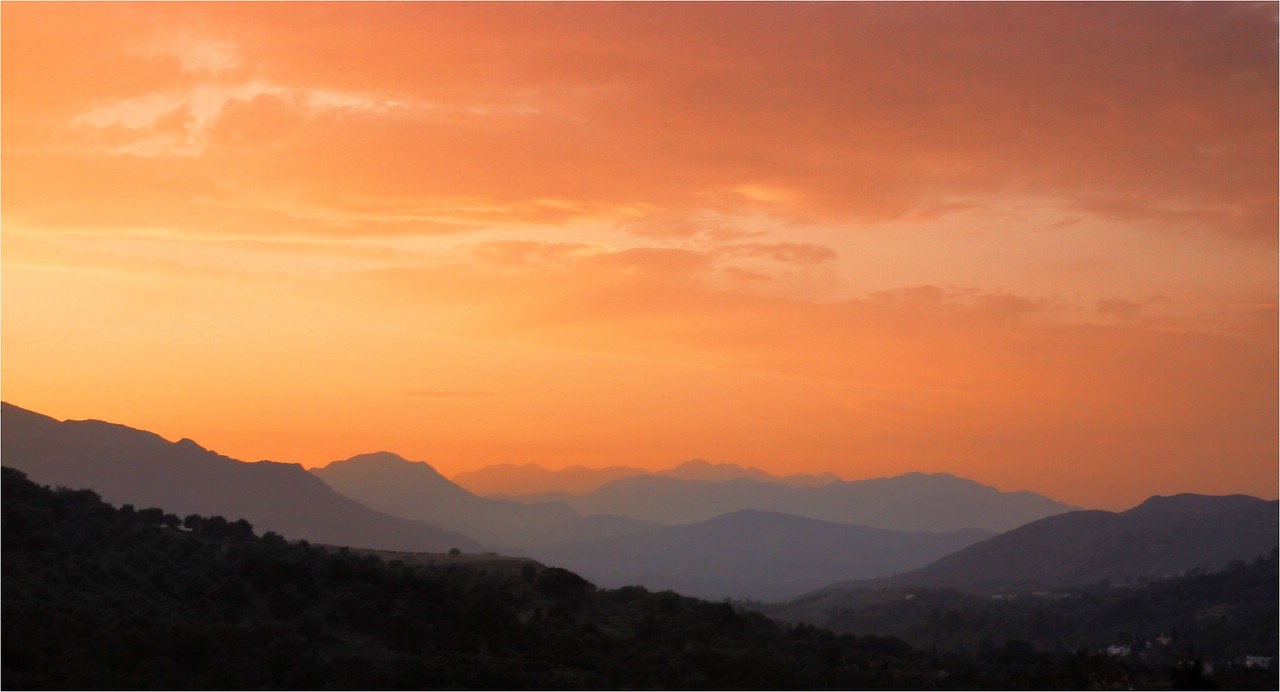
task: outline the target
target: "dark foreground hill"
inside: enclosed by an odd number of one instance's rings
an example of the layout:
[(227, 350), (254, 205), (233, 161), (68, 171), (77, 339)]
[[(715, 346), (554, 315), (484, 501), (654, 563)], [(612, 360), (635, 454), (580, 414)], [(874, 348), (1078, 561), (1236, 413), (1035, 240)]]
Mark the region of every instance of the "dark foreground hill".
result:
[(922, 568), (885, 579), (834, 585), (830, 591), (901, 586), (945, 587), (986, 592), (1045, 589), (1108, 582), (1126, 582), (1139, 578), (1179, 575), (1193, 569), (1216, 571), (1236, 560), (1251, 560), (1274, 549), (1280, 536), (1280, 503), (1243, 495), (1215, 496), (1184, 494), (1167, 497), (1156, 496), (1125, 512), (1079, 511), (1044, 518), (999, 535), (942, 558)]
[(267, 462), (246, 463), (208, 451), (189, 439), (172, 443), (152, 433), (100, 421), (61, 421), (5, 403), (0, 405), (0, 441), (5, 465), (26, 472), (36, 482), (57, 486), (94, 489), (109, 502), (161, 507), (182, 517), (189, 513), (245, 518), (261, 529), (323, 543), (392, 550), (445, 551), (455, 547), (465, 551), (480, 551), (481, 546), (469, 537), (420, 522), (381, 514), (338, 493), (298, 465)]
[(1042, 592), (1007, 593), (993, 596), (942, 589), (904, 587), (824, 594), (810, 599), (760, 606), (761, 611), (787, 621), (804, 622), (842, 632), (870, 633), (901, 638), (919, 647), (951, 651), (976, 650), (996, 642), (1018, 641), (1042, 650), (1062, 650), (1111, 648), (1123, 657), (1154, 662), (1201, 657), (1218, 667), (1257, 663), (1259, 658), (1275, 657), (1280, 648), (1277, 553), (1274, 549), (1268, 556), (1233, 563), (1223, 571), (1113, 585), (1093, 585)]
[[(247, 522), (206, 517), (189, 521), (190, 531), (169, 528), (162, 509), (112, 508), (91, 491), (53, 490), (32, 484), (18, 471), (2, 469), (2, 666), (0, 686), (11, 689), (997, 689), (1169, 688), (1179, 669), (1130, 664), (1098, 652), (1052, 654), (1015, 647), (993, 647), (962, 656), (923, 652), (893, 638), (836, 634), (806, 626), (786, 626), (735, 607), (637, 588), (600, 590), (569, 571), (527, 563), (518, 573), (417, 564), (287, 541), (275, 534), (256, 536)], [(1229, 681), (1236, 689), (1272, 682), (1264, 676)]]

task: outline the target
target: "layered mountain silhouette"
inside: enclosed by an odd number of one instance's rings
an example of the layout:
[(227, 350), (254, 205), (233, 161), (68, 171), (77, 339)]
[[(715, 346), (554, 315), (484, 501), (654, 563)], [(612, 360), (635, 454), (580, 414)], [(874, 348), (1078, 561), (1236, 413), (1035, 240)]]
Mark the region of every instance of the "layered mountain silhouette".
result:
[[(520, 552), (546, 563), (566, 567), (607, 587), (634, 584), (709, 598), (777, 599), (798, 595), (835, 581), (890, 574), (921, 565), (990, 536), (991, 532), (973, 528), (943, 533), (893, 531), (809, 519), (781, 513), (749, 510), (734, 512), (697, 523), (668, 527), (651, 521), (605, 513), (581, 515), (562, 502), (527, 504), (478, 497), (440, 475), (427, 463), (410, 461), (386, 452), (353, 457), (312, 471), (339, 492), (381, 511), (454, 529), (512, 552)], [(664, 482), (722, 484), (647, 476)], [(747, 481), (738, 480), (723, 483), (731, 487)]]
[(298, 465), (263, 461), (250, 464), (217, 454), (187, 439), (174, 443), (149, 432), (95, 420), (61, 421), (6, 403), (0, 405), (0, 438), (4, 465), (24, 471), (34, 483), (92, 489), (109, 503), (161, 508), (176, 514), (220, 515), (230, 520), (245, 518), (260, 532), (273, 531), (288, 537), (336, 545), (403, 551), (442, 552), (455, 548), (465, 551), (480, 551), (482, 546), (467, 536), (423, 523), (376, 512), (340, 494)]
[(634, 467), (620, 466), (594, 468), (576, 465), (557, 471), (548, 470), (535, 463), (511, 464), (490, 465), (477, 470), (459, 473), (452, 478), (455, 483), (480, 496), (532, 496), (545, 495), (553, 497), (588, 493), (607, 483), (627, 477), (646, 474), (646, 470)]
[(887, 575), (913, 565), (920, 565), (990, 537), (992, 533), (974, 528), (942, 533), (893, 531), (814, 520), (791, 515), (747, 509), (693, 524), (655, 528), (634, 533), (620, 540), (617, 536), (573, 541), (541, 547), (534, 552), (538, 558), (570, 569), (603, 586), (642, 585), (652, 590), (671, 589), (687, 595), (718, 599), (729, 597), (769, 601), (790, 598), (853, 575)]
[(614, 481), (637, 476), (652, 475), (661, 477), (718, 482), (739, 479), (746, 479), (799, 487), (821, 486), (840, 481), (840, 477), (832, 473), (810, 474), (806, 473), (778, 476), (757, 468), (725, 463), (713, 463), (700, 459), (693, 459), (669, 469), (652, 472), (637, 467), (619, 466), (592, 468), (576, 465), (557, 471), (548, 470), (534, 463), (521, 465), (507, 464), (493, 465), (455, 475), (452, 481), (478, 495), (525, 501), (561, 500), (569, 496), (586, 494)]
[(248, 519), (257, 529), (318, 542), (386, 550), (437, 552), (455, 548), (473, 552), (491, 546), (553, 564), (563, 564), (605, 584), (637, 584), (715, 598), (782, 598), (810, 591), (827, 583), (880, 576), (908, 570), (975, 543), (993, 532), (1067, 508), (1033, 493), (1009, 493), (944, 474), (912, 474), (886, 479), (799, 487), (751, 479), (706, 480), (743, 474), (744, 468), (693, 461), (670, 471), (689, 478), (648, 474), (620, 479), (566, 502), (526, 503), (479, 497), (439, 474), (428, 463), (409, 461), (389, 452), (361, 455), (308, 472), (298, 465), (267, 462), (246, 463), (216, 454), (187, 439), (173, 444), (151, 433), (99, 421), (59, 421), (5, 403), (2, 428), (5, 464), (27, 472), (34, 482), (95, 490), (108, 502), (161, 507), (167, 511)]
[(948, 474), (909, 473), (895, 477), (832, 483), (815, 487), (797, 487), (742, 478), (723, 481), (690, 480), (652, 475), (634, 476), (609, 483), (586, 495), (563, 497), (564, 502), (584, 515), (607, 512), (668, 525), (698, 522), (729, 513), (750, 509), (790, 514), (824, 521), (903, 531), (949, 531), (967, 527), (999, 532), (1048, 516), (1077, 509), (1031, 492), (1008, 492)]
[(1129, 510), (1119, 513), (1095, 510), (1071, 512), (1038, 520), (941, 558), (924, 567), (885, 579), (837, 584), (822, 592), (901, 586), (944, 587), (978, 591), (1020, 590), (1094, 584), (1102, 581), (1123, 582), (1139, 578), (1179, 575), (1190, 570), (1219, 570), (1235, 560), (1250, 560), (1268, 553), (1280, 543), (1280, 503), (1243, 495), (1213, 496), (1182, 494), (1168, 497), (1156, 496)]
[(310, 471), (337, 491), (367, 506), (392, 515), (417, 520), (458, 531), (489, 544), (510, 547), (521, 547), (559, 539), (558, 533), (581, 519), (578, 513), (562, 502), (522, 503), (479, 497), (441, 475), (426, 462), (412, 462), (388, 451), (333, 462)]
[(727, 463), (713, 463), (700, 459), (694, 459), (683, 463), (673, 468), (654, 472), (652, 475), (669, 478), (718, 482), (742, 479), (768, 483), (775, 483), (795, 487), (807, 487), (820, 486), (841, 481), (840, 477), (832, 473), (812, 474), (795, 474), (787, 476), (778, 476), (754, 467), (748, 467)]

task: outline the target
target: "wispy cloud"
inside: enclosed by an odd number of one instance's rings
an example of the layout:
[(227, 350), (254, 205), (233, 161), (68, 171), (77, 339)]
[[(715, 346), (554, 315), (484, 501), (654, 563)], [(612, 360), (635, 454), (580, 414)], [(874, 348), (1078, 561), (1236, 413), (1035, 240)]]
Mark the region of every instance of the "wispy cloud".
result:
[[(455, 198), (469, 195), (525, 215), (552, 212), (541, 200), (560, 200), (561, 219), (631, 207), (667, 214), (762, 213), (786, 220), (881, 221), (941, 213), (960, 200), (979, 205), (1007, 196), (1045, 195), (1089, 209), (1100, 205), (1160, 221), (1181, 215), (1218, 232), (1260, 237), (1276, 206), (1276, 54), (1274, 13), (1267, 5), (1171, 6), (1167, 4), (1058, 6), (995, 4), (877, 6), (859, 3), (815, 6), (644, 6), (559, 9), (431, 5), (253, 9), (212, 5), (191, 12), (162, 6), (134, 8), (157, 33), (139, 40), (156, 50), (127, 49), (110, 33), (78, 36), (74, 48), (58, 33), (19, 37), (31, 22), (109, 26), (123, 13), (111, 8), (9, 9), (6, 76), (17, 84), (59, 84), (86, 97), (38, 113), (28, 104), (6, 107), (6, 133), (23, 131), (31, 118), (94, 125), (99, 143), (131, 157), (182, 155), (212, 183), (232, 173), (259, 191), (296, 190), (304, 199)], [(60, 49), (125, 60), (122, 69), (150, 69), (166, 55), (180, 65), (149, 89), (98, 84), (89, 64), (28, 58)], [(275, 25), (289, 27), (289, 50), (279, 50)], [(187, 39), (181, 46), (163, 38), (175, 25)], [(288, 128), (261, 127), (267, 117), (285, 117)], [(23, 195), (6, 202), (20, 209), (34, 202)], [(458, 30), (486, 29), (462, 40)]]

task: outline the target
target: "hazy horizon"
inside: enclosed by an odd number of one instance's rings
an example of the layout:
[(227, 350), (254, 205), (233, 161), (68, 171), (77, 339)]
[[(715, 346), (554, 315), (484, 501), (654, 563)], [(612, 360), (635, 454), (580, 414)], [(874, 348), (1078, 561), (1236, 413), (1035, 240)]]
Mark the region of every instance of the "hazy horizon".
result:
[(233, 458), (319, 465), (382, 449), (429, 463), (447, 477), (501, 463), (663, 469), (697, 458), (787, 474), (832, 472), (848, 480), (940, 471), (1085, 507), (1125, 509), (1153, 495), (1242, 493), (1272, 499), (1280, 482), (1277, 172), (1277, 6), (1213, 3), (867, 3), (210, 3), (5, 3), (0, 8), (1, 361), (4, 400), (59, 419), (100, 419), (195, 442)]
[[(556, 487), (544, 488), (529, 487), (509, 475), (512, 469), (518, 470), (534, 469), (549, 476), (556, 476), (566, 472), (620, 470), (635, 471), (620, 476), (615, 480), (647, 475), (663, 478), (710, 481), (711, 485), (728, 480), (753, 479), (753, 473), (762, 472), (773, 478), (756, 478), (763, 483), (781, 485), (788, 478), (748, 464), (693, 458), (667, 464), (656, 463), (649, 467), (571, 465), (562, 467), (548, 467), (536, 462), (518, 463), (499, 463), (449, 474), (440, 473), (441, 477), (481, 499), (492, 494), (482, 488), (486, 483), (475, 484), (461, 481), (460, 477), (477, 472), (498, 473), (502, 485), (511, 486), (508, 492), (496, 492), (497, 496), (516, 497), (520, 496), (537, 497), (549, 492), (569, 496), (590, 496), (594, 490), (609, 484), (612, 479), (589, 484), (589, 490), (575, 489), (567, 477), (560, 486), (554, 479), (547, 482)], [(360, 462), (363, 458), (390, 455), (408, 464), (425, 464), (439, 474), (439, 470), (430, 460), (411, 458), (389, 449), (372, 450), (341, 459), (333, 459), (314, 465), (264, 458), (235, 458), (190, 438), (160, 436), (169, 444), (185, 439), (212, 453), (228, 457), (233, 461), (249, 464), (260, 462), (296, 464), (311, 471), (321, 471), (330, 465)], [(1031, 493), (1056, 502), (1061, 499), (1032, 488), (1002, 487), (982, 478), (961, 476), (945, 470), (933, 471), (906, 470), (899, 473), (861, 477), (843, 477), (836, 475), (833, 482), (850, 483), (885, 480), (915, 475), (942, 475), (974, 482), (1002, 493)], [(1077, 504), (1076, 509), (1115, 511), (1129, 510), (1161, 495), (1156, 493), (1148, 495), (1133, 503), (1108, 507)], [(80, 422), (95, 421), (151, 434), (155, 432), (115, 421), (91, 418), (80, 420), (69, 419), (64, 422)], [(1270, 494), (1226, 493), (1221, 495), (1243, 495), (1274, 502), (1277, 498), (1274, 492)], [(699, 477), (697, 470), (717, 468), (723, 472), (716, 477)], [(825, 483), (806, 482), (791, 488), (820, 488)], [(6, 405), (16, 406), (42, 416), (46, 414), (6, 401)], [(1213, 495), (1192, 491), (1184, 491), (1191, 495)], [(693, 467), (694, 471), (683, 474), (677, 472)], [(707, 514), (718, 515), (718, 510), (709, 510)], [(731, 472), (736, 468), (744, 473)]]

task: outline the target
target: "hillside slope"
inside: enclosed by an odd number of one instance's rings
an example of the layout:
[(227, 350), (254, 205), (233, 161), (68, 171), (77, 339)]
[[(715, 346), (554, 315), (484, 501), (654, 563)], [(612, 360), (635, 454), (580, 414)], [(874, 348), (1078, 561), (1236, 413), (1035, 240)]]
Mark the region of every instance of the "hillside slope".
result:
[(836, 585), (834, 589), (867, 588), (910, 585), (990, 591), (1049, 588), (1179, 574), (1192, 569), (1217, 570), (1236, 560), (1251, 560), (1276, 548), (1280, 531), (1280, 509), (1277, 502), (1242, 495), (1214, 496), (1185, 494), (1168, 497), (1154, 497), (1125, 512), (1078, 511), (1041, 519), (974, 545), (919, 569), (874, 582)]
[(100, 421), (60, 421), (5, 403), (0, 405), (0, 441), (5, 465), (26, 472), (35, 483), (94, 490), (110, 503), (162, 508), (178, 514), (220, 515), (234, 521), (243, 517), (259, 529), (328, 544), (380, 549), (436, 552), (457, 548), (464, 551), (480, 551), (484, 547), (467, 536), (423, 523), (395, 517), (372, 510), (340, 494), (300, 466), (266, 461), (246, 463), (208, 451), (189, 439), (171, 443), (152, 433)]

